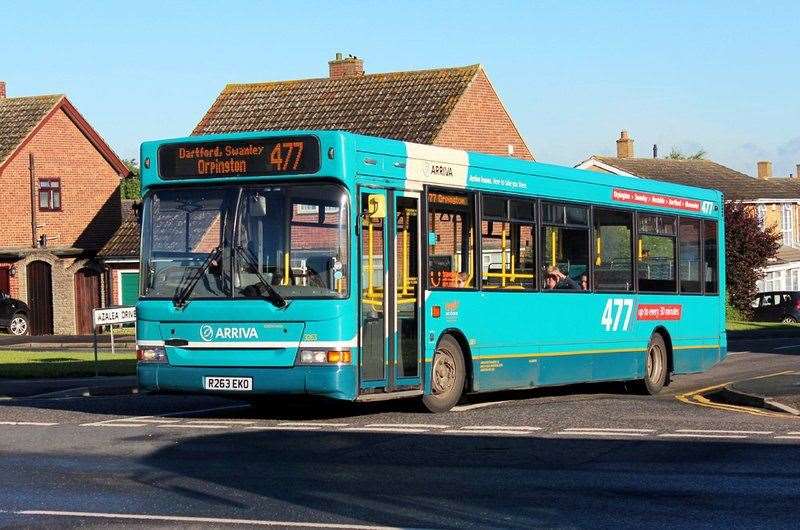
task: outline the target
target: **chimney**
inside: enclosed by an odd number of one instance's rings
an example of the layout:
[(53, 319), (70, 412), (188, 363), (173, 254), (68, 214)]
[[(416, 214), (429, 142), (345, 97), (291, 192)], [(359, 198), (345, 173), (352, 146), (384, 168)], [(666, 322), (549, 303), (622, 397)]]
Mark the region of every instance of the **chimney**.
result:
[(364, 71), (363, 60), (352, 55), (344, 58), (342, 53), (336, 53), (335, 59), (329, 62), (329, 78), (334, 79), (351, 77), (364, 76)]
[(771, 161), (758, 161), (757, 164), (757, 175), (758, 179), (766, 180), (772, 178), (772, 165)]
[(657, 144), (654, 144), (653, 147), (653, 158), (656, 159), (658, 158), (658, 151)]
[(617, 146), (617, 158), (634, 158), (634, 140), (630, 138), (628, 133), (626, 130), (622, 130), (620, 135), (620, 139), (616, 140)]
[(6, 98), (6, 85), (5, 81), (0, 81), (0, 99), (2, 98)]
[(798, 164), (796, 165), (795, 178), (796, 178), (800, 177), (800, 164)]

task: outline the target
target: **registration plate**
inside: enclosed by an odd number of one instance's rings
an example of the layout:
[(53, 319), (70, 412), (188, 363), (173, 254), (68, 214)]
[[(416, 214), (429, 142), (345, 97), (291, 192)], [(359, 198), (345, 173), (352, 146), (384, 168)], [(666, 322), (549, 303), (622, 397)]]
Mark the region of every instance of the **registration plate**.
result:
[(248, 377), (204, 377), (204, 389), (209, 390), (236, 391), (252, 391), (252, 378)]

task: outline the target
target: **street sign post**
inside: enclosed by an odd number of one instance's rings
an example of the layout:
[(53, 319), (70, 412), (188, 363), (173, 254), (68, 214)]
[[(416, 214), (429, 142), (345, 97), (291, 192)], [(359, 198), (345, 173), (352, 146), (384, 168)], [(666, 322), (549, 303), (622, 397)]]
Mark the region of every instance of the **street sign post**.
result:
[(113, 326), (117, 324), (132, 323), (136, 321), (136, 311), (135, 306), (112, 306), (104, 308), (95, 308), (92, 315), (93, 321), (94, 341), (93, 339), (94, 349), (95, 377), (99, 375), (98, 360), (98, 345), (97, 330), (99, 326), (109, 325), (111, 333), (111, 348), (112, 354), (115, 353)]

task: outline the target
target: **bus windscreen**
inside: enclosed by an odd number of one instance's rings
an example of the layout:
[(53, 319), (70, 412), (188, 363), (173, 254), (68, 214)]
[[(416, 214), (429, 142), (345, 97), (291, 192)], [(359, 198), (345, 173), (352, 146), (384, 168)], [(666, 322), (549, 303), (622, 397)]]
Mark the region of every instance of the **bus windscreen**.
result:
[(303, 174), (317, 173), (320, 166), (320, 149), (318, 139), (312, 136), (274, 138), (175, 144), (167, 144), (160, 147), (158, 154), (160, 176), (165, 179), (183, 179), (248, 176)]

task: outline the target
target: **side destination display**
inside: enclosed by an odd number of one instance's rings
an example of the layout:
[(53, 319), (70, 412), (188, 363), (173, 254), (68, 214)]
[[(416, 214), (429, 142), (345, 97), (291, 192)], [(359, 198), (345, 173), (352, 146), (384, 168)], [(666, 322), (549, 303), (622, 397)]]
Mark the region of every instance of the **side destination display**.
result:
[(167, 144), (160, 147), (158, 152), (159, 174), (163, 179), (182, 179), (239, 176), (250, 176), (315, 173), (320, 168), (320, 148), (317, 138), (310, 136), (175, 144)]

